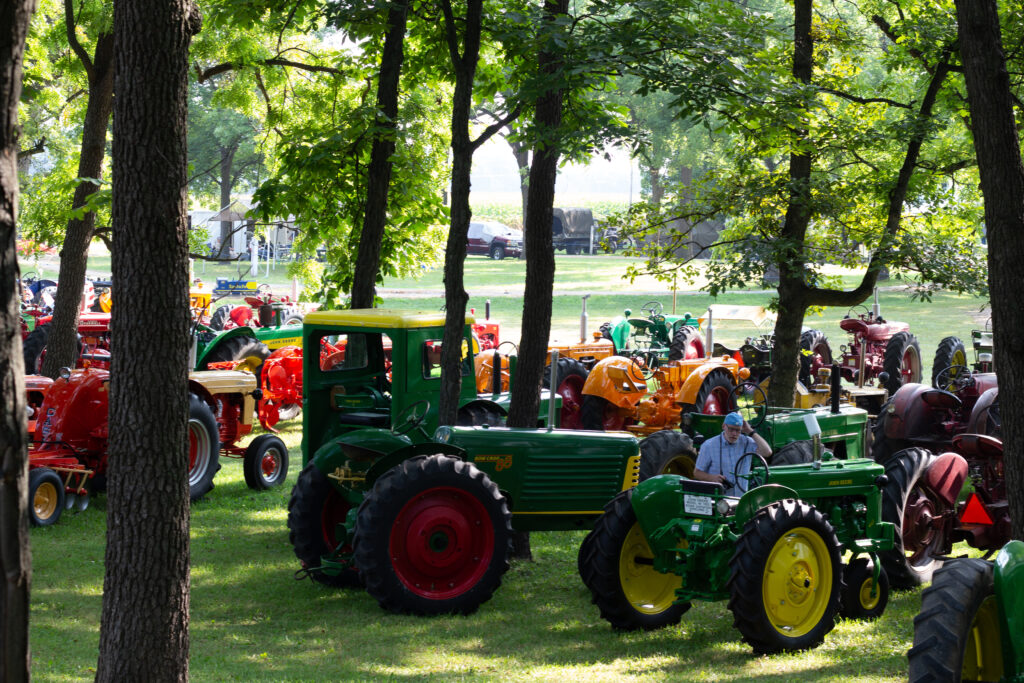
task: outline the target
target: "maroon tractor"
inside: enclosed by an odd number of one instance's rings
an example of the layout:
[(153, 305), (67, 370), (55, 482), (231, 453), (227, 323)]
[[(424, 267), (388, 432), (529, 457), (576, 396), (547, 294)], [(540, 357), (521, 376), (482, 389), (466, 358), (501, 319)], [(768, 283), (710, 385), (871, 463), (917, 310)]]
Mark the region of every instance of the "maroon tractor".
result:
[(851, 344), (841, 346), (841, 370), (843, 378), (860, 386), (878, 380), (893, 395), (903, 384), (921, 382), (922, 368), (920, 346), (916, 336), (909, 331), (909, 324), (886, 320), (881, 316), (876, 292), (875, 303), (870, 311), (864, 305), (851, 308), (840, 323), (840, 328), (852, 335)]

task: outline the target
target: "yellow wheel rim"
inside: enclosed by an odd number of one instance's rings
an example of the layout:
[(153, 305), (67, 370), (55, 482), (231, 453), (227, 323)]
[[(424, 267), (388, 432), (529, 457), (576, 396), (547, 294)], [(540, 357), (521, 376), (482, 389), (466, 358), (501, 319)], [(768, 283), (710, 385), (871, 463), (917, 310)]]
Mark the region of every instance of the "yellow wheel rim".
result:
[[(861, 585), (859, 593), (859, 599), (861, 607), (867, 611), (872, 610), (878, 606), (881, 595), (881, 588), (875, 584), (871, 577), (865, 579)], [(875, 594), (872, 597), (872, 588)]]
[(769, 621), (777, 631), (789, 637), (799, 637), (809, 632), (818, 624), (825, 612), (830, 600), (833, 580), (833, 570), (828, 550), (820, 535), (811, 529), (799, 527), (784, 534), (774, 545), (766, 563), (762, 585), (762, 598)]
[(688, 478), (692, 478), (695, 467), (695, 463), (692, 457), (684, 455), (680, 455), (672, 458), (668, 461), (658, 474), (673, 474), (683, 476)]
[(624, 595), (636, 611), (646, 614), (659, 614), (670, 608), (675, 599), (675, 591), (682, 586), (682, 577), (674, 574), (664, 574), (655, 570), (651, 564), (653, 554), (639, 525), (635, 522), (624, 540), (620, 554), (619, 565), (619, 575)]
[(33, 507), (36, 517), (41, 520), (45, 520), (51, 517), (56, 511), (58, 502), (58, 493), (55, 486), (49, 482), (44, 482), (37, 487), (33, 501)]
[(993, 681), (1000, 680), (1004, 674), (997, 604), (994, 596), (989, 596), (983, 602), (975, 616), (966, 640), (962, 672), (962, 680)]

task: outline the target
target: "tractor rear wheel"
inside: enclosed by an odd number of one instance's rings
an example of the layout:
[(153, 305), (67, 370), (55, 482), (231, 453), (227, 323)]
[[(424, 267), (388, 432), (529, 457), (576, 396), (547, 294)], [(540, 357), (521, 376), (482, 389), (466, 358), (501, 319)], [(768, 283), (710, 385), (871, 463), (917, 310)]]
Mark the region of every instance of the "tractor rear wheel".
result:
[(289, 501), (287, 525), (289, 530), (289, 540), (300, 563), (314, 581), (333, 587), (352, 587), (361, 585), (360, 576), (351, 564), (335, 576), (317, 570), (322, 564), (322, 558), (332, 553), (341, 545), (341, 553), (351, 557), (351, 545), (343, 542), (344, 536), (339, 533), (339, 526), (344, 524), (352, 505), (331, 484), (324, 473), (311, 462), (299, 475)]
[(207, 370), (210, 363), (227, 361), (240, 362), (252, 357), (258, 358), (260, 363), (254, 371), (257, 378), (257, 383), (261, 381), (262, 364), (270, 354), (269, 348), (257, 339), (247, 336), (237, 336), (223, 340), (207, 354), (202, 363), (200, 369)]
[(676, 604), (675, 591), (682, 586), (682, 576), (658, 572), (653, 567), (653, 554), (638, 522), (631, 504), (633, 488), (619, 494), (606, 505), (605, 512), (598, 520), (592, 533), (589, 558), (579, 558), (590, 565), (585, 574), (580, 574), (592, 592), (592, 600), (598, 607), (603, 618), (610, 622), (613, 628), (621, 630), (651, 630), (678, 623), (683, 615), (690, 607), (690, 603)]
[(493, 595), (509, 567), (508, 550), (512, 535), (511, 516), (504, 498), (494, 482), (472, 464), (446, 455), (434, 455), (406, 460), (382, 475), (360, 505), (353, 543), (356, 567), (365, 579), (367, 592), (385, 609), (393, 612), (426, 615), (451, 613), (470, 614)]
[(696, 359), (704, 356), (703, 338), (702, 340), (699, 330), (693, 327), (683, 326), (678, 329), (674, 334), (671, 342), (668, 357), (668, 361), (687, 359)]
[(757, 654), (809, 649), (818, 646), (834, 627), (840, 599), (841, 577), (840, 545), (833, 528), (818, 509), (803, 501), (787, 499), (764, 506), (746, 525), (729, 562), (731, 573), (728, 584), (731, 595), (728, 605), (734, 616), (734, 624)]
[(920, 383), (922, 375), (922, 370), (920, 346), (916, 337), (908, 332), (898, 332), (892, 336), (886, 346), (883, 363), (883, 369), (889, 376), (885, 386), (891, 396), (905, 383)]
[(34, 526), (50, 526), (57, 523), (65, 507), (65, 487), (59, 475), (51, 469), (46, 467), (39, 467), (30, 470), (28, 492), (30, 522)]
[(662, 430), (649, 435), (640, 442), (641, 459), (639, 469), (639, 481), (643, 481), (653, 476), (664, 474), (673, 474), (692, 478), (697, 455), (696, 451), (689, 436), (678, 431)]
[(870, 452), (871, 458), (876, 462), (883, 465), (887, 464), (895, 454), (910, 447), (910, 442), (903, 439), (890, 438), (885, 435), (887, 422), (891, 419), (889, 410), (894, 400), (890, 397), (878, 412), (878, 416), (869, 432), (871, 437)]
[(955, 336), (950, 336), (942, 339), (937, 348), (932, 367), (932, 387), (949, 390), (947, 381), (947, 386), (939, 386), (939, 376), (944, 369), (958, 366), (969, 371), (965, 346), (962, 340)]
[(813, 384), (818, 370), (824, 367), (830, 367), (832, 363), (832, 352), (827, 338), (821, 331), (814, 329), (808, 329), (801, 334), (800, 344), (801, 348), (799, 381), (808, 387)]
[(37, 374), (41, 368), (41, 360), (43, 351), (47, 344), (50, 327), (48, 324), (37, 326), (23, 341), (24, 368), (25, 374)]
[(600, 396), (594, 395), (583, 395), (580, 416), (582, 428), (586, 430), (607, 431), (623, 431), (627, 424), (632, 424), (633, 420), (623, 415), (614, 404)]
[(978, 558), (953, 560), (936, 573), (932, 585), (922, 592), (920, 613), (914, 618), (914, 644), (907, 654), (909, 662), (909, 680), (914, 683), (930, 681), (1000, 681), (1009, 672), (1004, 665), (997, 601), (994, 595), (993, 564)]
[(718, 368), (708, 373), (697, 392), (695, 404), (684, 404), (681, 412), (698, 412), (711, 415), (724, 415), (735, 409), (734, 391), (736, 387), (731, 374), (726, 370)]
[[(562, 404), (560, 412), (560, 429), (583, 429), (581, 413), (583, 397), (582, 390), (589, 374), (586, 368), (580, 361), (570, 358), (558, 358), (556, 379), (559, 384), (555, 393), (562, 397)], [(550, 389), (551, 382), (551, 368), (550, 363), (546, 369), (543, 382), (543, 388)]]
[(495, 405), (487, 403), (474, 402), (458, 408), (456, 419), (456, 426), (505, 426), (505, 417)]
[(289, 460), (288, 448), (280, 438), (272, 434), (262, 434), (254, 439), (247, 447), (244, 455), (243, 466), (245, 480), (248, 487), (255, 490), (266, 490), (277, 486), (284, 482), (287, 476)]
[(865, 558), (858, 558), (846, 565), (843, 570), (844, 583), (840, 609), (840, 616), (850, 619), (874, 620), (883, 614), (889, 598), (889, 583), (885, 571), (881, 570), (876, 587), (874, 579), (872, 562)]
[(200, 398), (194, 394), (189, 395), (188, 435), (189, 439), (189, 461), (188, 478), (190, 501), (197, 501), (212, 489), (214, 476), (219, 469), (219, 453), (220, 447), (218, 426), (211, 408)]
[(896, 524), (897, 534), (893, 549), (879, 553), (879, 557), (893, 587), (897, 589), (911, 589), (932, 579), (932, 575), (942, 564), (941, 556), (947, 544), (944, 532), (932, 523), (949, 512), (948, 506), (924, 489), (925, 474), (936, 457), (922, 448), (908, 448), (893, 455), (886, 465), (887, 482), (882, 490), (882, 520)]
[(209, 327), (214, 330), (220, 331), (225, 329), (225, 325), (230, 319), (230, 312), (237, 306), (230, 304), (224, 304), (214, 311), (210, 318)]

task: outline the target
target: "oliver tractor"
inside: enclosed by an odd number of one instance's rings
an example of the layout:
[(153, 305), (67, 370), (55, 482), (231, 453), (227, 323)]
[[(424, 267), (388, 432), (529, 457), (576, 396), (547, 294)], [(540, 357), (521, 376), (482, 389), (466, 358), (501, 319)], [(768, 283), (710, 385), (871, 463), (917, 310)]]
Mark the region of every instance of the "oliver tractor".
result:
[(612, 342), (616, 353), (623, 356), (641, 358), (646, 366), (653, 368), (664, 361), (703, 358), (705, 354), (704, 344), (699, 331), (700, 321), (688, 313), (681, 315), (664, 315), (662, 303), (650, 300), (641, 307), (641, 311), (647, 315), (643, 318), (633, 317), (630, 309), (624, 310), (624, 314), (600, 326), (601, 335)]
[[(695, 600), (726, 601), (744, 641), (758, 654), (815, 648), (833, 628), (837, 613), (853, 618), (876, 618), (886, 609), (889, 587), (877, 555), (893, 547), (894, 526), (882, 520), (881, 491), (886, 482), (882, 466), (864, 458), (837, 459), (816, 449), (814, 462), (789, 465), (770, 465), (755, 452), (743, 456), (752, 459), (749, 474), (743, 476), (738, 462), (734, 478), (747, 478), (751, 488), (740, 498), (726, 496), (721, 484), (687, 479), (674, 474), (659, 475), (615, 496), (580, 549), (579, 569), (602, 616), (618, 629), (652, 629), (677, 623)], [(816, 431), (812, 420), (803, 433)], [(844, 551), (853, 553), (844, 565)]]
[(923, 591), (920, 611), (914, 620), (914, 643), (909, 653), (909, 682), (916, 683), (971, 681), (1024, 681), (1024, 543), (1014, 539), (1001, 549), (993, 562), (977, 559), (955, 559), (948, 562), (935, 574), (932, 585)]
[[(32, 448), (29, 453), (30, 479), (29, 485), (30, 519), (34, 525), (50, 525), (57, 522), (63, 510), (74, 505), (85, 510), (91, 490), (104, 487), (107, 468), (109, 371), (87, 367), (83, 370), (66, 371), (48, 389), (38, 410)], [(266, 489), (283, 483), (288, 470), (288, 449), (279, 438), (270, 434), (257, 437), (245, 449), (235, 444), (252, 429), (257, 389), (252, 373), (228, 371), (193, 372), (189, 380), (189, 487), (191, 500), (198, 500), (213, 488), (213, 479), (219, 468), (219, 454), (243, 458), (246, 484), (252, 489)]]
[(843, 378), (861, 387), (876, 378), (893, 395), (904, 383), (916, 383), (921, 381), (922, 370), (920, 346), (916, 337), (909, 330), (909, 323), (887, 321), (882, 318), (876, 289), (874, 305), (870, 311), (865, 306), (856, 306), (850, 309), (840, 324), (841, 329), (851, 334), (852, 338), (850, 345), (841, 347), (841, 362)]

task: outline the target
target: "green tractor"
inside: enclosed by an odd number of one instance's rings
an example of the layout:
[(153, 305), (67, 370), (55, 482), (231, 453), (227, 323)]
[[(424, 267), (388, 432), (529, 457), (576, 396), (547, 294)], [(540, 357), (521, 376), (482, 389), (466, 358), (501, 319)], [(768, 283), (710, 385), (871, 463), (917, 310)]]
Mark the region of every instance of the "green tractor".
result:
[[(838, 459), (826, 452), (809, 463), (771, 466), (754, 452), (748, 475), (749, 490), (740, 498), (725, 496), (722, 484), (692, 480), (671, 473), (653, 477), (614, 497), (580, 549), (579, 570), (603, 617), (618, 629), (653, 629), (678, 622), (694, 600), (727, 600), (737, 629), (757, 654), (816, 648), (833, 628), (837, 613), (852, 618), (875, 618), (884, 611), (888, 598), (888, 583), (877, 554), (894, 547), (894, 524), (882, 521), (881, 489), (886, 483), (883, 467), (865, 458)], [(853, 553), (845, 565), (842, 560), (844, 550)], [(816, 432), (811, 419), (807, 431)]]
[(932, 584), (922, 592), (921, 610), (914, 620), (914, 644), (909, 653), (909, 679), (912, 683), (970, 681), (1024, 681), (1024, 543), (1015, 539), (1003, 547), (993, 562), (975, 558), (950, 560), (935, 573)]
[(666, 361), (701, 358), (705, 357), (704, 342), (699, 328), (700, 320), (687, 313), (682, 315), (664, 314), (662, 304), (658, 301), (649, 301), (640, 308), (645, 317), (632, 317), (631, 309), (626, 309), (623, 316), (619, 316), (599, 327), (603, 337), (612, 341), (618, 355), (642, 358), (648, 367), (653, 368)]
[(470, 322), (464, 329), (462, 389), (457, 427), (438, 427), (436, 404), (440, 389), (440, 358), (444, 313), (415, 313), (375, 309), (310, 313), (304, 320), (304, 349), (328, 348), (330, 352), (304, 354), (302, 469), (289, 502), (290, 541), (302, 566), (300, 573), (329, 586), (363, 586), (386, 610), (417, 614), (472, 613), (493, 594), (508, 566), (509, 542), (513, 531), (588, 529), (614, 495), (637, 484), (641, 460), (639, 444), (633, 435), (544, 429), (555, 426), (559, 398), (542, 391), (542, 407), (550, 412), (536, 430), (498, 427), (506, 412), (508, 393), (477, 394)]

